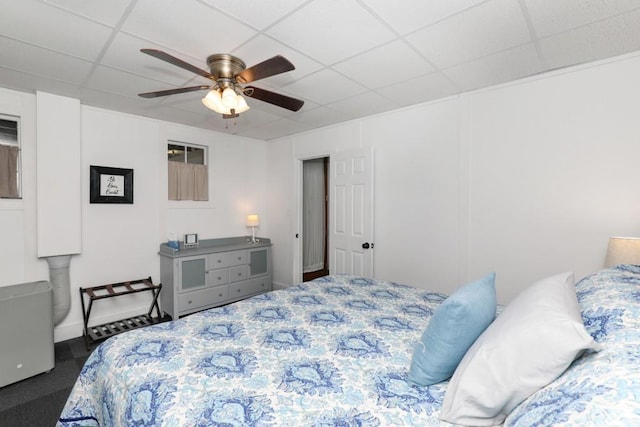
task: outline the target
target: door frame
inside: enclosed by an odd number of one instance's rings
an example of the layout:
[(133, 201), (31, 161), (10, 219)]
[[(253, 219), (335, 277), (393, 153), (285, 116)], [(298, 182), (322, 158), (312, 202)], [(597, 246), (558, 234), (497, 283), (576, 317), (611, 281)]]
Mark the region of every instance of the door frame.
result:
[[(322, 158), (328, 158), (328, 163), (327, 178), (329, 184), (327, 190), (327, 196), (329, 196), (327, 216), (331, 214), (331, 199), (330, 195), (331, 181), (331, 153), (327, 153), (308, 156), (299, 157), (295, 159), (294, 174), (296, 181), (294, 187), (294, 198), (297, 202), (295, 207), (296, 211), (295, 218), (295, 232), (293, 238), (293, 279), (294, 283), (302, 283), (303, 279), (303, 185), (303, 167), (304, 161)], [(331, 243), (330, 232), (327, 236), (327, 242), (328, 248)], [(329, 263), (328, 259), (324, 262)]]

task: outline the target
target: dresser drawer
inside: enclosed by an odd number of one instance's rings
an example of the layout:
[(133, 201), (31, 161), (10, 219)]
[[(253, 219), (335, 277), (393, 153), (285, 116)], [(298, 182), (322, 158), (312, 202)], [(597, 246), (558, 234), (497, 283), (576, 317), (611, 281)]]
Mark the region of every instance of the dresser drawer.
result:
[(208, 268), (213, 269), (239, 265), (247, 263), (247, 253), (243, 249), (238, 251), (234, 251), (209, 254), (208, 259)]
[(229, 298), (228, 292), (229, 288), (225, 285), (187, 293), (178, 296), (178, 309), (180, 313), (188, 312), (197, 310), (201, 308), (221, 303)]
[(229, 282), (231, 283), (241, 281), (246, 279), (248, 274), (248, 269), (246, 265), (242, 265), (238, 266), (232, 267), (228, 269), (229, 273)]
[(229, 281), (229, 270), (225, 268), (221, 269), (211, 270), (206, 271), (207, 277), (207, 284), (211, 286), (217, 286), (227, 284)]
[(249, 280), (239, 283), (234, 283), (229, 285), (229, 298), (234, 299), (263, 292), (266, 292), (271, 290), (270, 276), (267, 277)]

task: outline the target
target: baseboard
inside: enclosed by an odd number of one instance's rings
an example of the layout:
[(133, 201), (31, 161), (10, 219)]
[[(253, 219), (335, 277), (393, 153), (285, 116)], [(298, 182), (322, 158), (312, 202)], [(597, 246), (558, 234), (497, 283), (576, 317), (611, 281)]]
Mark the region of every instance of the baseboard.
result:
[(275, 290), (281, 290), (290, 287), (290, 285), (285, 284), (277, 282), (272, 282), (272, 289)]

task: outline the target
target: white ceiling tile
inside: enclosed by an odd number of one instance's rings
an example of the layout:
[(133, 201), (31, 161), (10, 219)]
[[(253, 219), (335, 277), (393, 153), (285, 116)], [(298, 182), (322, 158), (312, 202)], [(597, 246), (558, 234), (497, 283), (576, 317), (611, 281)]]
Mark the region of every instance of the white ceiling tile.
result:
[(358, 81), (365, 86), (372, 88), (387, 86), (396, 78), (409, 79), (432, 72), (434, 68), (428, 62), (402, 41), (394, 41), (354, 57), (333, 66), (332, 68)]
[(449, 77), (459, 88), (465, 91), (490, 86), (512, 80), (536, 74), (543, 70), (535, 47), (531, 44), (517, 47), (473, 61), (444, 70), (443, 73)]
[(280, 0), (276, 1), (252, 0), (237, 1), (219, 0), (200, 0), (204, 3), (212, 6), (222, 11), (255, 28), (263, 29), (280, 19), (305, 2), (307, 0)]
[(591, 61), (640, 49), (640, 9), (627, 14), (618, 16), (589, 25), (583, 26), (574, 30), (539, 40), (539, 45), (546, 64), (549, 68), (556, 68)]
[(406, 34), (431, 24), (485, 1), (485, 0), (430, 1), (420, 0), (403, 1), (400, 6), (398, 2), (394, 2), (387, 0), (362, 0), (396, 30), (399, 34)]
[(315, 126), (300, 123), (287, 119), (279, 119), (279, 120), (267, 123), (261, 126), (256, 126), (249, 129), (238, 132), (238, 135), (265, 140), (269, 140), (302, 132), (313, 128)]
[(327, 69), (303, 78), (285, 87), (288, 93), (298, 97), (311, 100), (319, 104), (324, 104), (332, 102), (364, 92), (366, 89), (360, 85), (344, 77), (332, 70)]
[(524, 0), (537, 37), (543, 37), (565, 31), (635, 9), (640, 8), (640, 0), (567, 0)]
[[(304, 124), (310, 124), (324, 126), (344, 121), (344, 116), (340, 112), (321, 106), (307, 111), (302, 111), (291, 119)], [(352, 115), (348, 118), (351, 119)]]
[(202, 100), (208, 91), (199, 91), (197, 92), (192, 92), (181, 94), (177, 96), (171, 96), (158, 98), (163, 106), (190, 111), (200, 114), (209, 113), (213, 114), (213, 111), (209, 110), (202, 102)]
[(455, 86), (440, 73), (433, 73), (411, 80), (407, 80), (378, 90), (382, 95), (390, 99), (400, 106), (406, 106), (445, 97), (460, 92)]
[(127, 32), (140, 38), (151, 40), (159, 45), (181, 52), (194, 58), (200, 58), (204, 63), (210, 54), (219, 53), (225, 53), (231, 51), (253, 36), (256, 32), (249, 27), (205, 5), (195, 1), (147, 0), (139, 1), (121, 28)]
[(205, 61), (198, 60), (156, 45), (125, 33), (118, 33), (103, 56), (102, 64), (111, 67), (137, 74), (158, 81), (159, 89), (170, 89), (170, 87), (162, 88), (162, 82), (178, 86), (182, 85), (197, 76), (198, 80), (194, 85), (201, 84), (209, 84), (209, 80), (176, 66), (141, 52), (141, 48), (156, 48), (205, 70), (209, 70)]
[(68, 97), (81, 98), (81, 87), (56, 80), (39, 76), (21, 71), (0, 67), (0, 80), (2, 87), (18, 90), (25, 92), (34, 93), (37, 91), (41, 91)]
[(190, 111), (182, 110), (177, 108), (161, 107), (157, 107), (149, 110), (149, 113), (155, 118), (161, 120), (180, 123), (191, 126), (203, 121), (207, 119), (207, 114), (195, 114)]
[(345, 115), (345, 117), (363, 117), (398, 108), (398, 105), (374, 92), (367, 92), (326, 105), (328, 107)]
[(89, 1), (83, 0), (42, 0), (45, 2), (71, 12), (97, 21), (112, 27), (116, 25), (131, 2), (132, 0)]
[(0, 52), (4, 52), (0, 56), (0, 66), (40, 76), (71, 83), (79, 86), (84, 83), (90, 72), (93, 66), (92, 62), (82, 60), (49, 50), (3, 37), (0, 37)]
[(323, 65), (296, 51), (268, 37), (260, 35), (242, 46), (232, 53), (245, 61), (249, 67), (264, 60), (276, 55), (282, 55), (294, 64), (295, 70), (270, 77), (267, 80), (271, 86), (276, 87), (283, 86), (312, 73), (324, 67)]
[[(89, 79), (88, 84), (90, 87), (104, 92), (111, 93), (138, 99), (138, 94), (141, 93), (159, 90), (158, 82), (133, 74), (102, 66), (98, 66), (94, 71)], [(184, 96), (188, 94), (179, 94), (177, 95), (172, 95), (172, 98)], [(144, 103), (148, 103), (149, 99), (139, 98)]]
[(434, 25), (407, 36), (408, 40), (433, 63), (440, 68), (445, 68), (530, 42), (530, 37), (527, 25), (518, 2), (511, 0), (492, 0), (442, 21)]
[(155, 103), (146, 103), (134, 98), (129, 97), (88, 88), (82, 88), (82, 104), (106, 109), (110, 109), (132, 114), (137, 114), (146, 117), (152, 117), (152, 113), (157, 106)]
[(111, 29), (106, 26), (93, 22), (44, 3), (33, 0), (3, 2), (0, 17), (0, 35), (26, 42), (88, 60), (96, 60), (111, 34)]
[(337, 62), (391, 40), (395, 37), (394, 33), (354, 0), (315, 0), (302, 8), (267, 30), (267, 34), (298, 50), (305, 52), (313, 58), (326, 65)]

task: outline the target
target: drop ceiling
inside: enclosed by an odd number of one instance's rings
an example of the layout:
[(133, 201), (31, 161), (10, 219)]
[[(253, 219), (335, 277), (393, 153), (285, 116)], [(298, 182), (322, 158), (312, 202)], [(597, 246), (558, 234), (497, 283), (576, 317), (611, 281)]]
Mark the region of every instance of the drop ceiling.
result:
[[(267, 140), (521, 78), (550, 70), (640, 50), (640, 0), (270, 0), (0, 0), (0, 87), (30, 92), (42, 91), (80, 99), (83, 104), (239, 135)], [(139, 98), (137, 93), (205, 84), (208, 80), (139, 52), (141, 48), (157, 48), (205, 70), (207, 56), (214, 53), (230, 53), (243, 59), (250, 66), (280, 53), (296, 65), (296, 70), (252, 83), (253, 85), (305, 100), (305, 106), (297, 113), (248, 98), (251, 109), (234, 120), (226, 120), (201, 104), (204, 91), (153, 99)]]

